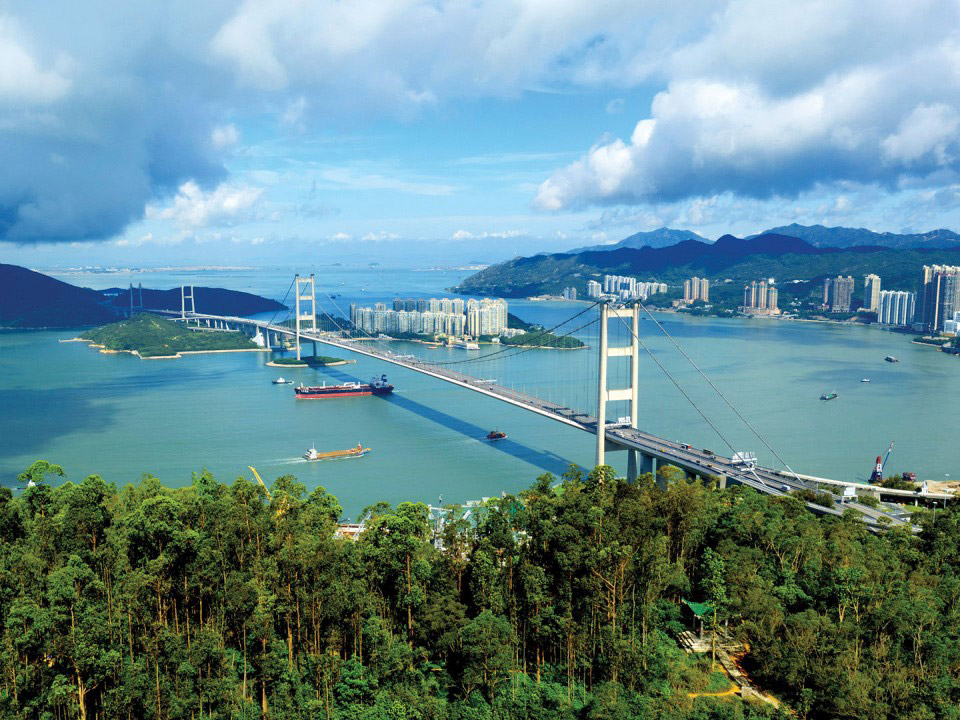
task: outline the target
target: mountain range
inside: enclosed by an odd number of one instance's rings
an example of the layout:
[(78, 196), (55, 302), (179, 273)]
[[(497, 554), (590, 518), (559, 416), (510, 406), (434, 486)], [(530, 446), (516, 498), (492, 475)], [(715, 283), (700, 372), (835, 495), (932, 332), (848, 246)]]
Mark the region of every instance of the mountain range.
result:
[[(946, 249), (960, 246), (960, 235), (948, 229), (938, 229), (924, 233), (900, 234), (887, 232), (879, 233), (863, 228), (831, 227), (820, 225), (807, 226), (795, 224), (771, 228), (747, 238), (752, 238), (764, 235), (782, 235), (803, 239), (815, 247), (829, 247), (840, 248), (855, 247), (928, 248)], [(617, 242), (580, 247), (566, 251), (567, 255), (593, 251), (608, 251), (630, 248), (650, 247), (655, 248), (669, 247), (685, 240), (694, 240), (708, 244), (712, 241), (690, 231), (663, 227), (653, 231), (635, 233)]]
[[(100, 291), (78, 287), (38, 272), (14, 265), (0, 264), (0, 327), (23, 329), (48, 328), (71, 328), (109, 323), (127, 316), (130, 303), (127, 289), (116, 288)], [(248, 293), (218, 288), (198, 287), (194, 287), (196, 310), (215, 314), (242, 315), (278, 310), (286, 307), (275, 301)], [(180, 310), (180, 289), (154, 290), (143, 288), (143, 306), (154, 309)]]
[(942, 250), (931, 248), (896, 248), (860, 245), (846, 248), (818, 247), (798, 237), (776, 233), (767, 233), (747, 238), (725, 235), (714, 242), (687, 239), (667, 247), (625, 247), (569, 253), (555, 253), (515, 259), (492, 266), (465, 279), (456, 290), (463, 293), (519, 297), (559, 292), (570, 285), (583, 294), (588, 280), (601, 280), (603, 274), (625, 275), (677, 285), (695, 274), (729, 282), (729, 287), (754, 279), (774, 277), (781, 281), (820, 281), (828, 275), (849, 274), (857, 278), (869, 273), (881, 274), (885, 288), (913, 290), (923, 264), (937, 263), (960, 264), (960, 247)]

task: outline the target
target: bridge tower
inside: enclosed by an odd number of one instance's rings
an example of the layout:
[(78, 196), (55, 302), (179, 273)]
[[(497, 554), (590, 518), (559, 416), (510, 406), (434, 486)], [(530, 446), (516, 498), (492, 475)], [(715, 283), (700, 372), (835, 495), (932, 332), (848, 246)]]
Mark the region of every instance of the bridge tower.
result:
[[(317, 328), (316, 322), (315, 283), (314, 274), (310, 275), (309, 279), (300, 277), (298, 273), (295, 277), (296, 293), (295, 298), (296, 346), (297, 360), (301, 360), (301, 326), (309, 326), (303, 328), (316, 334)], [(309, 302), (309, 313), (302, 312), (300, 304)], [(316, 346), (314, 342), (314, 355)]]
[[(639, 305), (635, 303), (632, 307), (611, 307), (604, 301), (600, 306), (600, 325), (597, 424), (596, 466), (605, 464), (606, 439), (605, 435), (606, 423), (606, 403), (614, 401), (628, 401), (630, 405), (630, 426), (637, 429), (639, 412), (638, 401), (639, 344)], [(612, 389), (608, 388), (608, 361), (610, 357), (630, 357), (629, 387)], [(632, 331), (631, 344), (627, 346), (609, 347), (608, 324), (610, 319), (630, 319)], [(635, 481), (637, 474), (637, 450), (628, 448), (628, 480)]]
[(182, 285), (181, 288), (181, 319), (186, 319), (188, 313), (195, 314), (194, 292), (194, 288), (191, 284), (190, 286)]
[(130, 300), (130, 317), (132, 318), (136, 310), (143, 311), (142, 287), (142, 283), (139, 283), (135, 293), (135, 289), (131, 282), (129, 286)]

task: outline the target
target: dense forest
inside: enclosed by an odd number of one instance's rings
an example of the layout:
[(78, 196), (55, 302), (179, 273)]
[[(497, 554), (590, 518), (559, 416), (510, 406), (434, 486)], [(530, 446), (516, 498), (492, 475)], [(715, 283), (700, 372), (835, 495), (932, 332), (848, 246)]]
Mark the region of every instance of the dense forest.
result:
[(161, 357), (175, 355), (179, 352), (188, 352), (245, 349), (256, 349), (256, 344), (241, 332), (190, 330), (180, 323), (158, 316), (142, 313), (127, 319), (83, 332), (80, 337), (114, 351), (135, 351), (142, 357)]
[[(322, 487), (309, 492), (290, 475), (275, 479), (270, 492), (243, 477), (227, 486), (200, 472), (187, 487), (166, 488), (153, 476), (119, 489), (96, 476), (64, 483), (60, 467), (38, 461), (21, 475), (22, 494), (0, 489), (0, 617), (0, 715), (4, 718), (308, 718), (477, 720), (499, 718), (956, 718), (960, 713), (960, 512), (917, 513), (922, 532), (869, 533), (854, 516), (819, 520), (793, 498), (761, 496), (741, 487), (718, 491), (675, 477), (664, 492), (648, 477), (628, 485), (603, 466), (586, 476), (573, 467), (562, 479), (542, 475), (527, 491), (457, 513), (438, 529), (423, 504), (373, 505), (357, 541), (335, 536), (342, 509)], [(710, 655), (686, 654), (675, 639), (684, 626), (683, 599), (709, 604), (716, 611), (710, 620), (750, 646), (742, 663), (755, 682), (786, 703), (781, 709), (731, 696), (691, 698), (712, 680)]]

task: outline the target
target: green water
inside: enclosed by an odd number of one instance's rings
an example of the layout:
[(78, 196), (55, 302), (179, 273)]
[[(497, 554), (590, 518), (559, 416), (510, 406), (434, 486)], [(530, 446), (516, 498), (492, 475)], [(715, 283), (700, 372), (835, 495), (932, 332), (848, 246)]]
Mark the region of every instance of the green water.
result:
[[(562, 472), (569, 463), (591, 464), (594, 437), (509, 405), (383, 362), (358, 356), (356, 364), (326, 369), (269, 368), (260, 353), (197, 355), (175, 360), (142, 361), (128, 355), (103, 355), (79, 343), (59, 343), (76, 332), (0, 333), (0, 484), (15, 485), (15, 475), (37, 457), (61, 464), (73, 481), (93, 472), (121, 485), (149, 472), (172, 486), (190, 482), (191, 473), (205, 467), (225, 482), (255, 466), (266, 479), (290, 472), (311, 488), (322, 485), (338, 496), (349, 517), (376, 500), (460, 501), (520, 490), (543, 471)], [(723, 320), (664, 315), (667, 329), (786, 462), (799, 472), (843, 479), (866, 478), (876, 455), (897, 440), (888, 471), (914, 470), (920, 478), (960, 477), (960, 362), (880, 329), (756, 320)], [(459, 368), (579, 409), (595, 402), (596, 364), (592, 351), (535, 350), (504, 359), (506, 353)], [(647, 356), (640, 366), (641, 426), (652, 432), (725, 453), (730, 450)], [(648, 320), (640, 331), (650, 349), (736, 449), (755, 450), (764, 464), (779, 465), (777, 459), (717, 397)], [(353, 298), (387, 299), (394, 294), (437, 295), (464, 273), (377, 272), (340, 270), (324, 275), (327, 288), (344, 308)], [(365, 379), (385, 371), (398, 390), (390, 397), (296, 402), (291, 387), (270, 384), (277, 375), (308, 383)], [(284, 271), (271, 275), (237, 273), (229, 279), (195, 276), (195, 284), (219, 284), (281, 297), (290, 279)], [(582, 304), (511, 302), (511, 310), (526, 320), (554, 324), (586, 307)], [(310, 463), (298, 458), (312, 443), (321, 451), (348, 448), (360, 442), (374, 450), (364, 458)], [(391, 347), (436, 361), (466, 359), (466, 350), (430, 349), (418, 343), (393, 343)], [(93, 277), (82, 284), (104, 287), (127, 283), (123, 278)], [(492, 427), (507, 431), (509, 438), (492, 444), (482, 438)], [(611, 387), (625, 380), (625, 362), (611, 368)], [(149, 286), (170, 287), (182, 278), (163, 277)], [(578, 333), (587, 343), (594, 343), (595, 325)], [(486, 346), (472, 357), (496, 354), (499, 348)], [(822, 392), (838, 392), (837, 400), (820, 402)], [(615, 418), (626, 410), (612, 405), (608, 416)], [(888, 353), (901, 359), (896, 365), (882, 361)], [(614, 324), (611, 328), (623, 343), (627, 335)], [(623, 452), (609, 456), (622, 469)]]

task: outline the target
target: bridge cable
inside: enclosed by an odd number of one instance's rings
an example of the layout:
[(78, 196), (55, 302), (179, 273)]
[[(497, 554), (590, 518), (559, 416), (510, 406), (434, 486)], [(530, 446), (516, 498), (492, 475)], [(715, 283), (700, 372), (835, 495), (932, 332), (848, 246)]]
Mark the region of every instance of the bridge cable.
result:
[[(290, 291), (293, 287), (296, 278), (294, 278), (287, 290), (280, 303), (287, 311), (287, 317), (289, 317), (290, 310), (291, 309), (284, 305), (289, 295)], [(271, 319), (268, 323), (269, 325), (273, 325), (276, 318), (280, 311), (280, 308), (278, 308)]]
[[(479, 357), (460, 360), (440, 362), (433, 362), (421, 361), (427, 364), (435, 366), (444, 366), (462, 364), (474, 362), (482, 362), (498, 356), (504, 353), (511, 353), (508, 358), (526, 351), (550, 346), (521, 346), (515, 347), (509, 346), (501, 350)], [(600, 303), (596, 302), (580, 312), (564, 320), (553, 327), (536, 334), (532, 340), (544, 337), (565, 324), (584, 314)], [(365, 335), (379, 344), (393, 354), (392, 350), (378, 338), (364, 330), (357, 328)], [(329, 293), (325, 293), (339, 313), (343, 316), (343, 311)], [(587, 324), (558, 337), (566, 337), (591, 323)], [(334, 323), (340, 330), (346, 332), (335, 320)], [(519, 352), (510, 352), (519, 349)]]
[[(621, 322), (637, 340), (639, 345), (641, 346), (676, 387), (720, 438), (733, 454), (737, 452), (726, 438), (712, 422), (707, 417), (699, 407), (682, 388), (675, 378), (672, 376), (647, 347), (642, 340), (625, 321), (623, 318), (619, 318)], [(768, 483), (761, 478), (753, 467), (747, 467), (746, 470), (762, 485), (769, 487)], [(797, 481), (804, 485), (803, 481), (794, 473)]]
[(626, 322), (623, 318), (618, 318), (621, 323), (626, 327), (633, 337), (637, 339), (638, 343), (662, 371), (700, 415), (730, 450), (733, 454), (736, 452), (731, 444), (712, 421), (710, 420), (697, 404), (687, 393), (673, 376), (657, 358), (638, 335), (633, 330)]
[(703, 371), (683, 349), (672, 336), (644, 305), (638, 300), (638, 304), (647, 314), (661, 331), (673, 344), (677, 349), (737, 416), (757, 437), (761, 442), (783, 465), (798, 481), (802, 482), (798, 475), (790, 466), (733, 404), (729, 400)]

